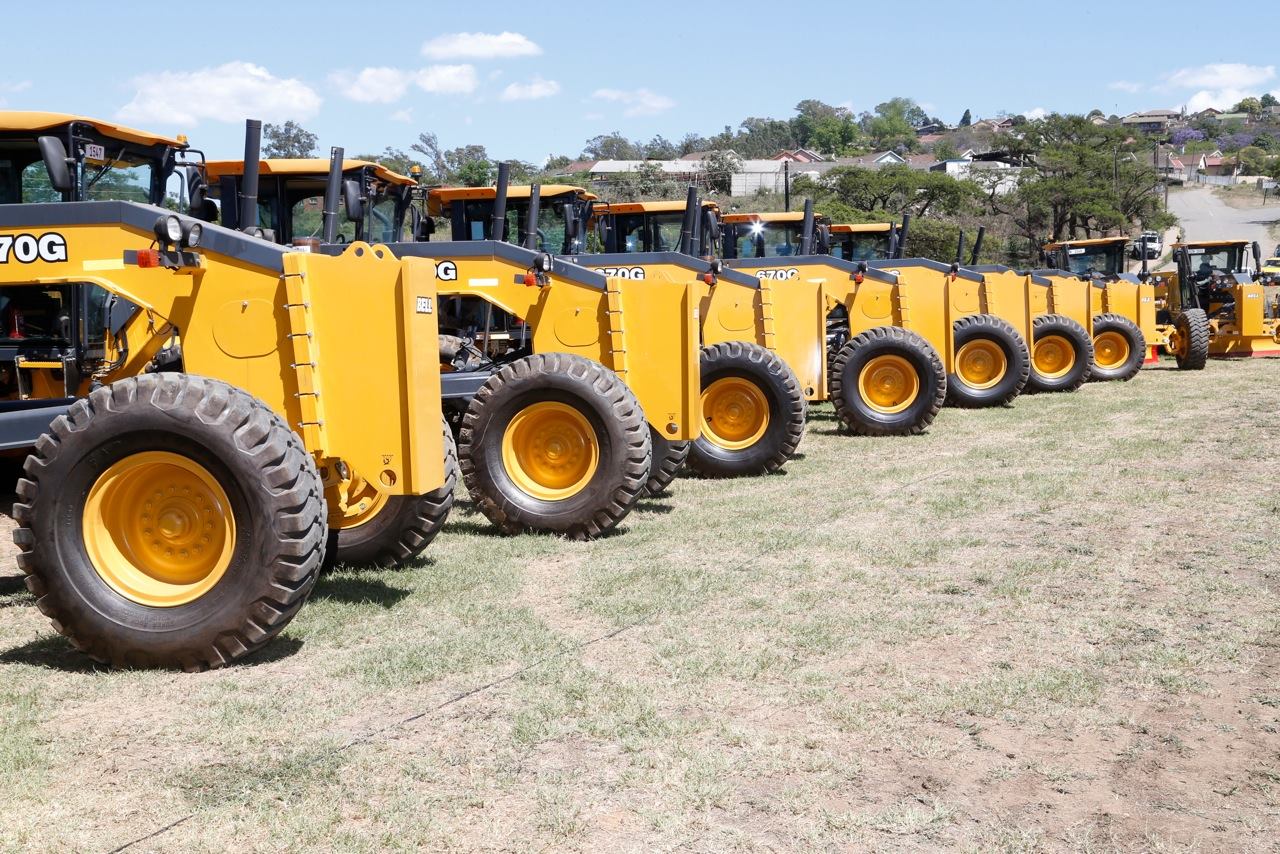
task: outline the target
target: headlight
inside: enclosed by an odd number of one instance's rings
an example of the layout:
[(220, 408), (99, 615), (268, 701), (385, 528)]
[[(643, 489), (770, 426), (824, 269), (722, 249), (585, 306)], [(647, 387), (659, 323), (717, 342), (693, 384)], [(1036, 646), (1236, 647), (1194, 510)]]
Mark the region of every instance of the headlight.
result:
[(175, 215), (163, 215), (156, 222), (153, 229), (158, 240), (163, 243), (170, 244), (177, 244), (182, 236), (182, 225), (180, 219)]
[(190, 221), (185, 223), (182, 230), (181, 243), (184, 248), (194, 248), (199, 246), (203, 235), (203, 226), (198, 222)]
[(723, 272), (723, 262), (719, 259), (711, 261), (710, 268), (710, 272), (718, 276)]
[(552, 255), (545, 252), (539, 255), (536, 263), (539, 270), (544, 273), (548, 273), (552, 272), (554, 260)]

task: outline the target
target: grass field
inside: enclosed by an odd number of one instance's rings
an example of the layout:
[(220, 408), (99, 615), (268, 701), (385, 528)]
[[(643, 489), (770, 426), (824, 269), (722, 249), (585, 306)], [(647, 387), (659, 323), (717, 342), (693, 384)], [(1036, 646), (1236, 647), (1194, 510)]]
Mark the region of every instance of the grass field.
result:
[(749, 482), (677, 481), (669, 497), (644, 504), (619, 535), (585, 545), (541, 537), (500, 538), (464, 503), (423, 564), (407, 571), (342, 571), (321, 579), (312, 600), (280, 639), (245, 665), (203, 675), (97, 671), (53, 634), (15, 577), (0, 579), (0, 849), (173, 851), (390, 850), (962, 850), (966, 851), (1259, 850), (1275, 846), (1280, 830), (1280, 478), (1280, 362), (1255, 360), (1182, 375), (1165, 364), (1126, 384), (1089, 385), (1076, 395), (1025, 397), (1009, 410), (943, 413), (925, 437), (872, 441), (838, 434), (830, 408), (815, 408), (801, 454), (782, 475)]

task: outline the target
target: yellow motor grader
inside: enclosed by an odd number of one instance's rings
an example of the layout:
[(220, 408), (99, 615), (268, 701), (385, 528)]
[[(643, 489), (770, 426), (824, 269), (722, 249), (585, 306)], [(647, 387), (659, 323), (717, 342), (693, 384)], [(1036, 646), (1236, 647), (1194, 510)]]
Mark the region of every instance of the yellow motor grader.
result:
[[(665, 488), (683, 464), (707, 478), (761, 475), (778, 470), (794, 453), (805, 429), (804, 385), (817, 379), (806, 374), (804, 364), (792, 364), (794, 353), (780, 346), (774, 331), (768, 292), (754, 278), (729, 271), (700, 257), (704, 227), (716, 228), (715, 205), (700, 203), (693, 187), (686, 201), (604, 205), (579, 187), (508, 186), (500, 169), (498, 184), (491, 188), (434, 188), (427, 191), (427, 213), (447, 219), (455, 240), (498, 233), (484, 224), (505, 220), (502, 237), (533, 248), (551, 246), (569, 252), (567, 260), (583, 268), (641, 283), (686, 282), (697, 298), (701, 350), (699, 388), (701, 419), (698, 438), (684, 443), (655, 440), (654, 464), (647, 489), (653, 494)], [(656, 211), (675, 215), (651, 219)]]
[[(551, 242), (545, 232), (536, 250), (488, 239), (425, 242), (431, 226), (410, 203), (417, 182), (366, 163), (346, 160), (336, 148), (323, 172), (319, 163), (246, 160), (209, 165), (218, 182), (209, 187), (225, 200), (254, 188), (255, 202), (278, 242), (302, 243), (323, 254), (342, 253), (341, 228), (348, 228), (356, 239), (384, 234), (394, 239), (378, 246), (397, 258), (434, 258), (441, 311), (440, 368), (444, 410), (457, 431), (461, 474), (479, 509), (505, 532), (544, 531), (579, 538), (596, 536), (619, 525), (641, 496), (651, 477), (654, 441), (685, 442), (699, 437), (696, 295), (688, 282), (662, 278), (643, 283), (582, 268), (540, 247), (563, 248), (563, 233)], [(504, 347), (496, 347), (491, 334), (470, 335), (477, 318), (488, 318), (510, 331)], [(505, 214), (477, 224), (478, 238), (505, 229)], [(321, 213), (319, 238), (310, 223), (299, 230), (303, 212), (317, 209)]]
[[(331, 515), (359, 487), (379, 505), (413, 520), (394, 531), (386, 547), (405, 557), (421, 552), (440, 527), (452, 501), (451, 438), (441, 426), (434, 263), (356, 243), (334, 258), (299, 252), (159, 207), (186, 143), (83, 117), (44, 113), (0, 113), (0, 434), (0, 448), (27, 455), (14, 510), (20, 567), (40, 609), (71, 642), (96, 659), (118, 666), (217, 667), (241, 658), (278, 634), (305, 602), (321, 567)], [(104, 200), (137, 192), (137, 201)]]
[(1054, 242), (1043, 246), (1043, 252), (1050, 268), (1036, 272), (1055, 281), (1078, 279), (1090, 286), (1091, 331), (1097, 352), (1095, 372), (1099, 379), (1130, 379), (1145, 364), (1154, 363), (1161, 348), (1175, 356), (1178, 366), (1183, 369), (1203, 369), (1207, 355), (1207, 319), (1197, 307), (1186, 312), (1170, 311), (1167, 299), (1162, 299), (1154, 277), (1147, 271), (1148, 255), (1144, 247), (1140, 252), (1141, 268), (1137, 275), (1127, 271), (1126, 249), (1130, 242), (1127, 237), (1120, 236)]
[(1173, 248), (1175, 272), (1154, 274), (1156, 293), (1165, 319), (1173, 319), (1175, 326), (1185, 317), (1187, 348), (1198, 353), (1202, 341), (1207, 341), (1207, 356), (1215, 358), (1280, 356), (1280, 295), (1268, 296), (1262, 272), (1263, 264), (1259, 243), (1240, 240), (1176, 243)]

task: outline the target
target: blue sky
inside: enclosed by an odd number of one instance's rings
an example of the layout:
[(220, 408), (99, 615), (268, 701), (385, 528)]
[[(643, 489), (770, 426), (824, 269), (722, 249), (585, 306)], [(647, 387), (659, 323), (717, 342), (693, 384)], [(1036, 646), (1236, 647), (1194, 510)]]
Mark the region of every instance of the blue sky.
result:
[(1084, 112), (1095, 107), (1120, 114), (1144, 108), (1229, 106), (1243, 94), (1280, 93), (1274, 36), (1280, 31), (1280, 14), (1273, 0), (1244, 0), (1215, 11), (1201, 3), (1131, 3), (1075, 1), (1071, 15), (1021, 2), (792, 4), (775, 2), (519, 3), (491, 2), (308, 3), (288, 12), (284, 4), (221, 2), (205, 27), (194, 17), (114, 13), (100, 3), (62, 3), (57, 14), (76, 43), (73, 63), (48, 39), (50, 7), (28, 4), (6, 7), (6, 31), (35, 37), (6, 40), (0, 71), (0, 108), (77, 112), (166, 133), (183, 133), (213, 157), (237, 155), (245, 116), (278, 122), (291, 117), (319, 135), (322, 147), (343, 144), (349, 153), (409, 146), (421, 131), (434, 131), (445, 148), (480, 142), (495, 157), (541, 161), (551, 154), (577, 155), (587, 138), (616, 130), (638, 139), (660, 134), (674, 140), (690, 130), (709, 135), (748, 116), (789, 117), (796, 102), (811, 97), (863, 111), (896, 94), (911, 97), (952, 124), (970, 107), (976, 119), (998, 113)]

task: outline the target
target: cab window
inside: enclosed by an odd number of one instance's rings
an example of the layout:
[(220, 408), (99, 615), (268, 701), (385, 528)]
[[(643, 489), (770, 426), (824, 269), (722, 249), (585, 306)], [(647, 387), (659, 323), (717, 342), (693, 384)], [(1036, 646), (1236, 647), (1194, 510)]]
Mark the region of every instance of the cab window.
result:
[(84, 190), (84, 200), (93, 201), (109, 200), (148, 203), (151, 199), (153, 167), (150, 162), (122, 152), (116, 155), (107, 154), (106, 159), (99, 160), (84, 158), (82, 165), (82, 178)]
[[(293, 205), (291, 213), (293, 239), (312, 237), (319, 239), (323, 237), (323, 195), (304, 197)], [(355, 224), (346, 217), (344, 201), (340, 198), (339, 203), (338, 230), (338, 242), (349, 243), (355, 239), (356, 231)], [(261, 205), (259, 214), (265, 223), (270, 223), (270, 208), (264, 209)]]
[(34, 203), (57, 202), (62, 200), (62, 194), (53, 188), (50, 182), (47, 169), (41, 159), (27, 165), (21, 172), (21, 179), (20, 198), (13, 200), (28, 203)]

